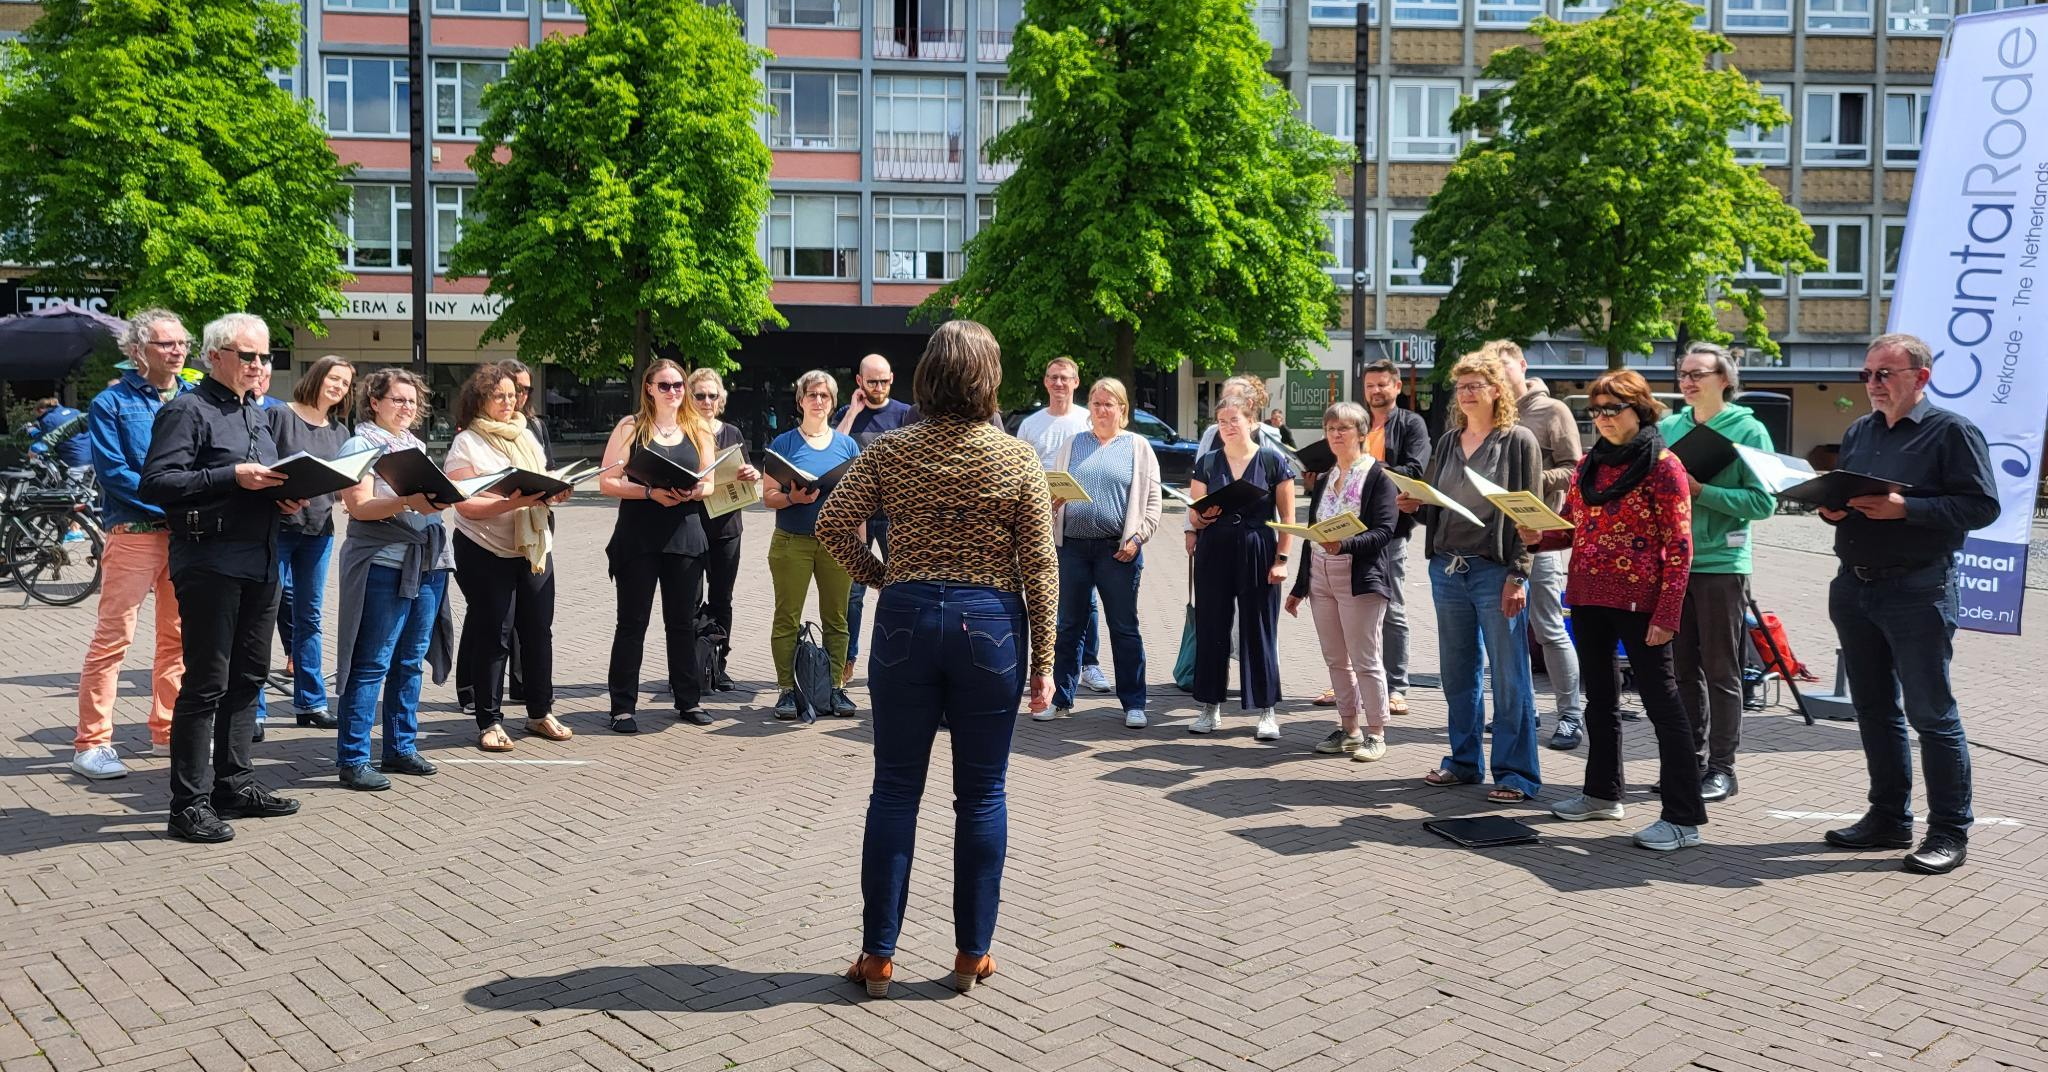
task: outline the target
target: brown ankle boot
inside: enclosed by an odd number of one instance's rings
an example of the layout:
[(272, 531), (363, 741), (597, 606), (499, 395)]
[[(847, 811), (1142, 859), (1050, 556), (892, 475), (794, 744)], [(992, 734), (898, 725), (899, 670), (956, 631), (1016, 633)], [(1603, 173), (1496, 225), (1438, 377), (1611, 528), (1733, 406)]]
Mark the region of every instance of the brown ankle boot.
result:
[(886, 999), (893, 974), (893, 963), (891, 958), (879, 957), (861, 953), (846, 972), (847, 980), (864, 983), (868, 997)]
[(985, 980), (995, 973), (996, 965), (991, 955), (984, 954), (977, 958), (966, 954), (956, 954), (954, 969), (954, 986), (957, 992), (964, 993), (971, 991), (977, 983)]

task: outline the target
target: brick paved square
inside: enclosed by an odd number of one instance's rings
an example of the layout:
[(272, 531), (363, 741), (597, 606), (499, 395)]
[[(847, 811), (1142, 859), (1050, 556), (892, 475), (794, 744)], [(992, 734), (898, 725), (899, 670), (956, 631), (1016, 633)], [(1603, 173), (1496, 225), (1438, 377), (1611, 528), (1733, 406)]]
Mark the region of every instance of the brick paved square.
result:
[[(238, 822), (235, 842), (206, 849), (165, 840), (166, 760), (130, 757), (130, 778), (91, 784), (68, 772), (77, 681), (93, 608), (24, 607), (0, 592), (0, 895), (12, 915), (0, 938), (0, 1069), (18, 1069), (990, 1069), (2048, 1069), (2048, 813), (2041, 801), (2048, 594), (2035, 593), (2024, 639), (1959, 635), (1955, 674), (1973, 744), (1978, 819), (1969, 867), (1943, 880), (1902, 875), (1894, 855), (1824, 852), (1819, 831), (1863, 807), (1864, 771), (1853, 725), (1803, 723), (1782, 705), (1745, 720), (1740, 796), (1715, 808), (1704, 848), (1665, 858), (1631, 848), (1625, 833), (1655, 818), (1648, 723), (1628, 723), (1629, 821), (1562, 828), (1533, 806), (1541, 843), (1483, 853), (1459, 849), (1421, 830), (1428, 818), (1490, 812), (1477, 789), (1421, 786), (1444, 747), (1440, 696), (1419, 689), (1377, 766), (1312, 754), (1335, 716), (1307, 704), (1325, 683), (1309, 620), (1282, 619), (1283, 741), (1260, 745), (1243, 715), (1213, 738), (1187, 736), (1194, 705), (1166, 680), (1181, 628), (1183, 553), (1171, 538), (1149, 549), (1142, 602), (1154, 725), (1126, 731), (1112, 703), (1086, 698), (1072, 721), (1019, 723), (1011, 779), (1011, 843), (995, 980), (966, 998), (950, 994), (950, 813), (942, 744), (928, 791), (895, 999), (868, 1003), (835, 977), (859, 945), (858, 857), (869, 772), (867, 716), (806, 727), (773, 721), (764, 517), (751, 518), (733, 670), (744, 690), (710, 705), (718, 723), (702, 730), (644, 709), (640, 736), (607, 734), (603, 682), (613, 606), (602, 554), (612, 509), (581, 499), (561, 511), (558, 711), (579, 733), (565, 745), (523, 736), (509, 758), (481, 754), (448, 686), (429, 686), (421, 744), (443, 773), (378, 795), (343, 791), (334, 780), (332, 734), (280, 725), (256, 751), (261, 780), (307, 804), (295, 819)], [(1824, 594), (1833, 566), (1807, 520), (1775, 519), (1760, 530), (1758, 593), (1824, 680), (1834, 671)], [(1410, 576), (1418, 671), (1435, 670), (1429, 594), (1416, 547)], [(146, 665), (125, 669), (117, 740), (142, 742)], [(1584, 754), (1544, 752), (1546, 799), (1576, 786)]]

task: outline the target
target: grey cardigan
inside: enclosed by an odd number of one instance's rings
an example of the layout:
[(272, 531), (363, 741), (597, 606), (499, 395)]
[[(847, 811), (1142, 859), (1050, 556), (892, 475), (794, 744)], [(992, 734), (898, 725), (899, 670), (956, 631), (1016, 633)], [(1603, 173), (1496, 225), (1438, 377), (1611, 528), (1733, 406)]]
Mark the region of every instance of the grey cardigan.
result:
[[(448, 539), (441, 518), (402, 514), (378, 522), (350, 518), (340, 553), (339, 607), (335, 656), (337, 689), (345, 689), (362, 617), (363, 599), (374, 557), (388, 546), (402, 545), (406, 556), (400, 570), (400, 592), (408, 598), (416, 597), (425, 571), (445, 567)], [(427, 653), (427, 662), (435, 684), (445, 681), (451, 666), (455, 635), (450, 601), (444, 597), (439, 606)]]
[[(1134, 539), (1141, 545), (1148, 542), (1158, 527), (1162, 510), (1161, 476), (1156, 454), (1146, 437), (1125, 430), (1120, 434), (1132, 437), (1134, 472), (1121, 539), (1126, 542)], [(1055, 454), (1052, 469), (1066, 472), (1071, 462), (1073, 444), (1080, 435), (1093, 435), (1092, 430), (1065, 437)], [(1056, 520), (1053, 533), (1055, 548), (1063, 544), (1063, 524)]]
[[(1508, 439), (1502, 452), (1504, 472), (1481, 474), (1509, 491), (1526, 490), (1542, 494), (1543, 466), (1542, 448), (1536, 436), (1528, 429), (1517, 424), (1503, 430)], [(1488, 521), (1489, 550), (1485, 558), (1507, 566), (1512, 574), (1527, 577), (1532, 563), (1532, 551), (1522, 540), (1506, 514), (1494, 509)], [(1446, 431), (1436, 442), (1423, 481), (1436, 487), (1441, 472), (1459, 452), (1460, 429), (1454, 427)], [(1427, 529), (1424, 556), (1434, 558), (1438, 525), (1443, 509), (1425, 505), (1417, 512)]]

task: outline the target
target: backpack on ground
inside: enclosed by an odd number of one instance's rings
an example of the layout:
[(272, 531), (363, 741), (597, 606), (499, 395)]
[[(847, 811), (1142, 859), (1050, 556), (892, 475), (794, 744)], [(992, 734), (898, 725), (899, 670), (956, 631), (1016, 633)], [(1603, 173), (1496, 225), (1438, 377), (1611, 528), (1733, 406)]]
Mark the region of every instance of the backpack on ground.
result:
[(694, 654), (694, 663), (698, 676), (700, 690), (706, 693), (719, 690), (727, 680), (725, 651), (728, 639), (726, 632), (710, 614), (700, 611), (696, 620), (696, 646)]
[(826, 650), (819, 641), (819, 627), (813, 623), (805, 622), (797, 639), (793, 656), (793, 682), (799, 718), (804, 723), (813, 723), (818, 717), (831, 715), (833, 711), (833, 688), (837, 678)]

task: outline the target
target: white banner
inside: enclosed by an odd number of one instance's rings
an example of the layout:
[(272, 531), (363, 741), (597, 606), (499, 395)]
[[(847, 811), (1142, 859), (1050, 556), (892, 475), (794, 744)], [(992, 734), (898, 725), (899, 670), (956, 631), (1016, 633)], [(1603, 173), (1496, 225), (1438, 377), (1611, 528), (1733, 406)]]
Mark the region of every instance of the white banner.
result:
[[(376, 292), (347, 292), (344, 308), (322, 311), (322, 320), (411, 320), (412, 301), (410, 293)], [(506, 299), (492, 295), (429, 293), (427, 301), (427, 318), (436, 322), (490, 322), (496, 320), (503, 310)]]
[(2048, 409), (2048, 266), (2043, 254), (2048, 245), (2048, 5), (1965, 15), (1955, 19), (1938, 73), (1915, 180), (1890, 317), (1890, 330), (1914, 333), (1930, 342), (1937, 359), (1929, 390), (1934, 404), (1956, 411), (1980, 427), (1988, 443), (2002, 508), (1998, 522), (1969, 536), (1957, 559), (1961, 626), (1982, 632), (2018, 634), (2029, 538), (2042, 454), (2044, 415)]

